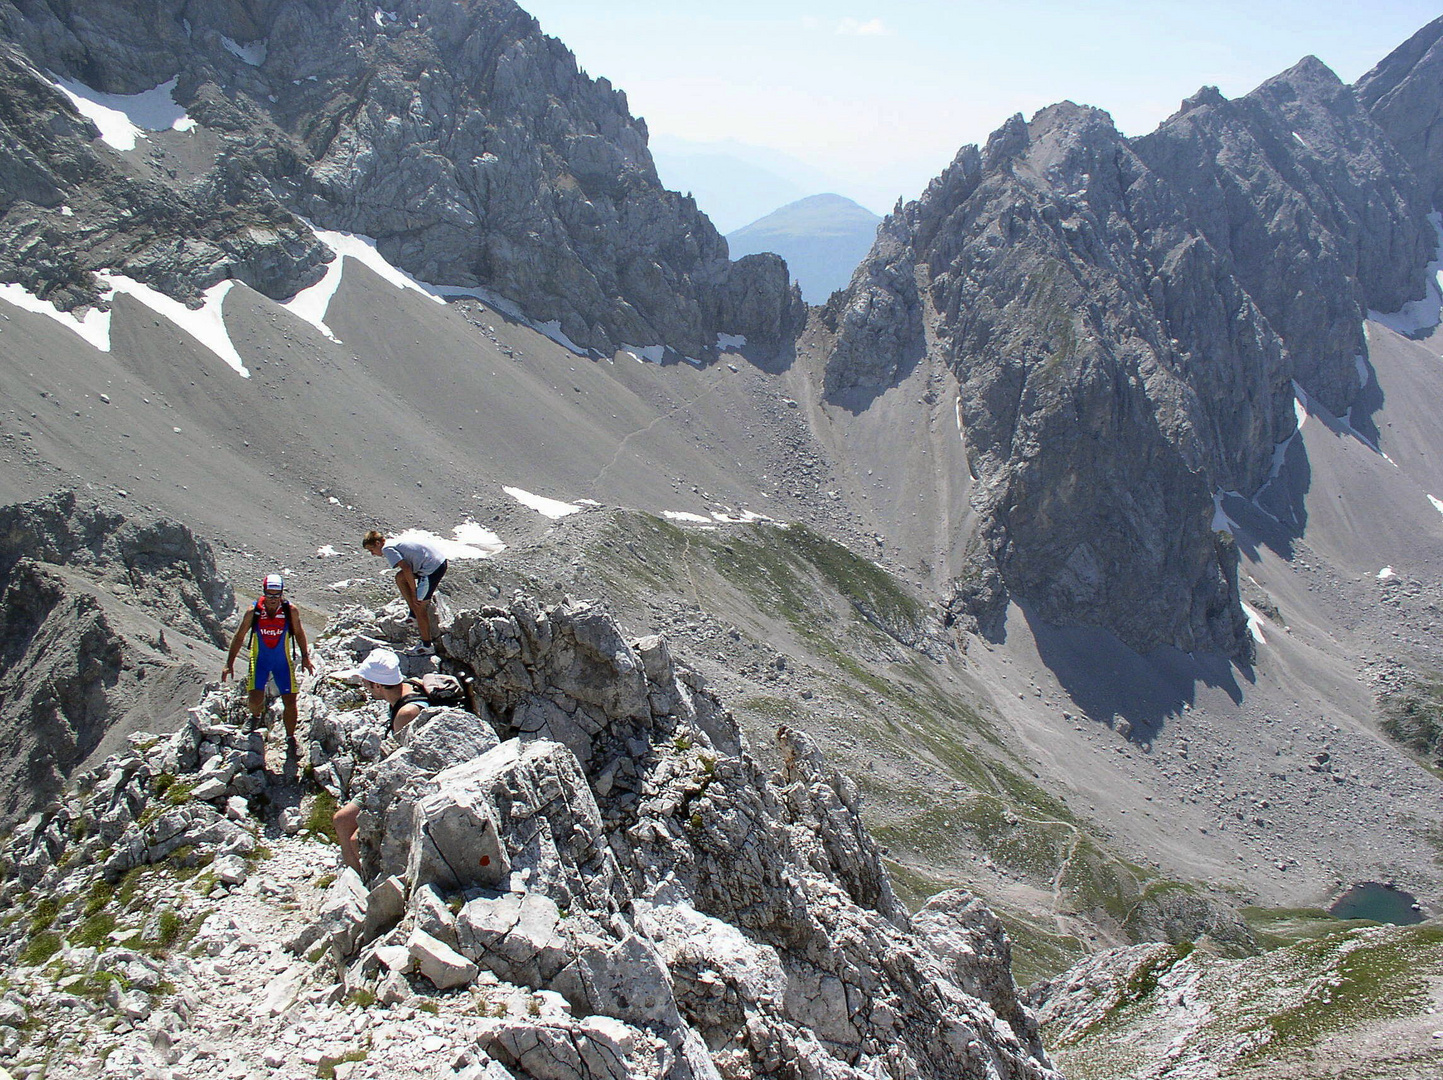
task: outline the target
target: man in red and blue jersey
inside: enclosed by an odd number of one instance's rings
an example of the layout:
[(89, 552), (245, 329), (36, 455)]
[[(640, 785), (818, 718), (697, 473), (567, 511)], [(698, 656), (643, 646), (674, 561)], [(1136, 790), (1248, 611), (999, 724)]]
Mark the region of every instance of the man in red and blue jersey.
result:
[(264, 577), (262, 595), (247, 612), (232, 640), (222, 678), (222, 682), (233, 676), (234, 662), (244, 642), (249, 637), (249, 670), (246, 680), (249, 709), (254, 720), (259, 720), (264, 713), (266, 684), (273, 680), (283, 704), (283, 717), (289, 750), (294, 751), (298, 712), (297, 707), (294, 654), (298, 649), (303, 667), (309, 673), (314, 673), (306, 637), (297, 612), (284, 595), (284, 580), (279, 573), (270, 573)]

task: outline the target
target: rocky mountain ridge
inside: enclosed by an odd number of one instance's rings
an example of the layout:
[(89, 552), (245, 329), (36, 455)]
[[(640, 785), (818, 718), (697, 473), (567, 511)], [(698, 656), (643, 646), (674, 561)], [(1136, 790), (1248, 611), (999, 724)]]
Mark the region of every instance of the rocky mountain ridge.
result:
[[(293, 838), (305, 822), (295, 761), (236, 721), (238, 700), (212, 693), (173, 737), (133, 736), (130, 748), (84, 774), (64, 801), (29, 820), (7, 843), (7, 901), (33, 912), (4, 930), (13, 990), (0, 1007), (0, 1055), (55, 1077), (92, 1076), (118, 1067), (203, 1077), (263, 1058), (275, 1076), (306, 1076), (322, 1059), (349, 1076), (599, 1077), (908, 1076), (1055, 1078), (1008, 970), (1008, 943), (993, 915), (963, 892), (945, 893), (912, 917), (895, 900), (877, 850), (856, 817), (857, 791), (801, 732), (779, 731), (785, 768), (768, 778), (744, 750), (728, 713), (657, 637), (627, 643), (610, 617), (586, 604), (548, 608), (522, 597), (507, 606), (460, 613), (443, 631), (444, 650), (477, 679), (482, 715), (430, 708), (393, 744), (346, 672), (373, 645), (406, 632), (398, 613), (351, 609), (315, 643), (322, 671), (301, 696), (314, 779), (340, 799), (360, 799), (368, 882), (349, 869), (317, 878), (333, 855)], [(396, 1030), (423, 1009), (433, 1013), (436, 1045), (421, 1053)], [(311, 1006), (351, 1004), (339, 1029)], [(88, 1049), (105, 1026), (115, 1039), (103, 1060)], [(309, 829), (325, 825), (324, 803), (316, 804)], [(286, 926), (285, 952), (271, 935)]]
[(78, 500), (73, 492), (61, 492), (43, 500), (0, 508), (0, 740), (6, 751), (0, 770), (0, 818), (11, 824), (52, 800), (72, 773), (94, 755), (106, 756), (140, 725), (169, 724), (180, 703), (206, 683), (223, 638), (222, 622), (235, 610), (230, 586), (218, 572), (211, 548), (179, 523), (145, 513), (127, 515)]
[[(388, 12), (362, 3), (162, 4), (95, 3), (78, 6), (24, 0), (0, 6), (7, 112), (2, 121), (10, 160), (0, 195), (3, 276), (66, 310), (107, 302), (101, 271), (119, 272), (192, 305), (212, 286), (233, 278), (278, 301), (316, 283), (333, 256), (310, 226), (370, 236), (389, 259), (421, 280), (455, 288), (481, 288), (517, 304), (537, 323), (553, 322), (577, 346), (609, 355), (621, 346), (666, 346), (687, 357), (713, 356), (718, 333), (780, 342), (801, 311), (779, 259), (764, 255), (730, 263), (725, 243), (691, 200), (661, 188), (647, 149), (645, 125), (629, 116), (624, 95), (578, 70), (572, 54), (510, 0), (446, 3), (409, 0)], [(150, 133), (131, 151), (101, 143), (48, 72), (101, 94), (132, 95), (164, 86), (194, 126)]]
[[(869, 257), (822, 317), (835, 339), (827, 354), (825, 392), (837, 406), (863, 410), (931, 352), (955, 373), (978, 523), (955, 585), (954, 610), (969, 623), (995, 630), (1010, 596), (1024, 602), (1047, 622), (1101, 625), (1144, 653), (1161, 645), (1220, 651), (1246, 663), (1250, 648), (1236, 597), (1236, 556), (1212, 529), (1215, 492), (1257, 493), (1273, 472), (1274, 451), (1295, 429), (1295, 385), (1342, 415), (1364, 385), (1362, 323), (1369, 309), (1393, 310), (1418, 293), (1420, 272), (1436, 245), (1427, 186), (1353, 90), (1311, 57), (1234, 103), (1205, 88), (1151, 135), (1125, 140), (1102, 112), (1065, 103), (1007, 122), (982, 150), (967, 146), (921, 198), (889, 216)], [(1378, 67), (1420, 94), (1430, 75), (1390, 58)], [(1380, 96), (1382, 74), (1359, 83)]]

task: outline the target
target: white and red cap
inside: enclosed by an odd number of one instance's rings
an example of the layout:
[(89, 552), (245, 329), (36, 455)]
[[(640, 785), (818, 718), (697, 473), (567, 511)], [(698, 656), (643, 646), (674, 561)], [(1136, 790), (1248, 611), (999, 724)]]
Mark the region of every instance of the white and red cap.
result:
[(282, 575), (278, 573), (270, 573), (264, 576), (262, 584), (263, 591), (269, 593), (279, 593), (283, 591), (284, 587), (284, 581)]

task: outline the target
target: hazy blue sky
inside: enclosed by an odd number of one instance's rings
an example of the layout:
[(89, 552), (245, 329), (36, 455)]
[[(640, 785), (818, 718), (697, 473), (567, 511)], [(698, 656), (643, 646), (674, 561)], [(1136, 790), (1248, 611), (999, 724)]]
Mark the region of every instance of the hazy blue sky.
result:
[(1127, 135), (1148, 132), (1202, 85), (1213, 84), (1233, 98), (1312, 53), (1350, 83), (1443, 10), (1437, 0), (1377, 0), (1369, 5), (1322, 0), (1091, 2), (898, 0), (846, 6), (812, 0), (729, 0), (711, 4), (680, 0), (519, 0), (547, 32), (567, 43), (589, 74), (608, 78), (628, 95), (632, 112), (645, 118), (652, 133), (706, 141), (730, 138), (787, 152), (836, 178), (836, 189), (883, 213), (898, 195), (914, 197), (964, 143), (982, 141), (1013, 112), (1030, 113), (1063, 98), (1107, 109)]

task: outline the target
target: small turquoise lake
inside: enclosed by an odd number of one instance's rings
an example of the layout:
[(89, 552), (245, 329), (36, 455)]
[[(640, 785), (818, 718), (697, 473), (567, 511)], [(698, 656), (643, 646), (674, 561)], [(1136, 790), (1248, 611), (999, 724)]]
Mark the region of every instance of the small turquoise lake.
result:
[(1399, 925), (1412, 925), (1423, 921), (1423, 915), (1417, 908), (1414, 896), (1394, 886), (1373, 882), (1364, 882), (1352, 886), (1337, 899), (1328, 911), (1337, 918), (1351, 920), (1359, 919)]

